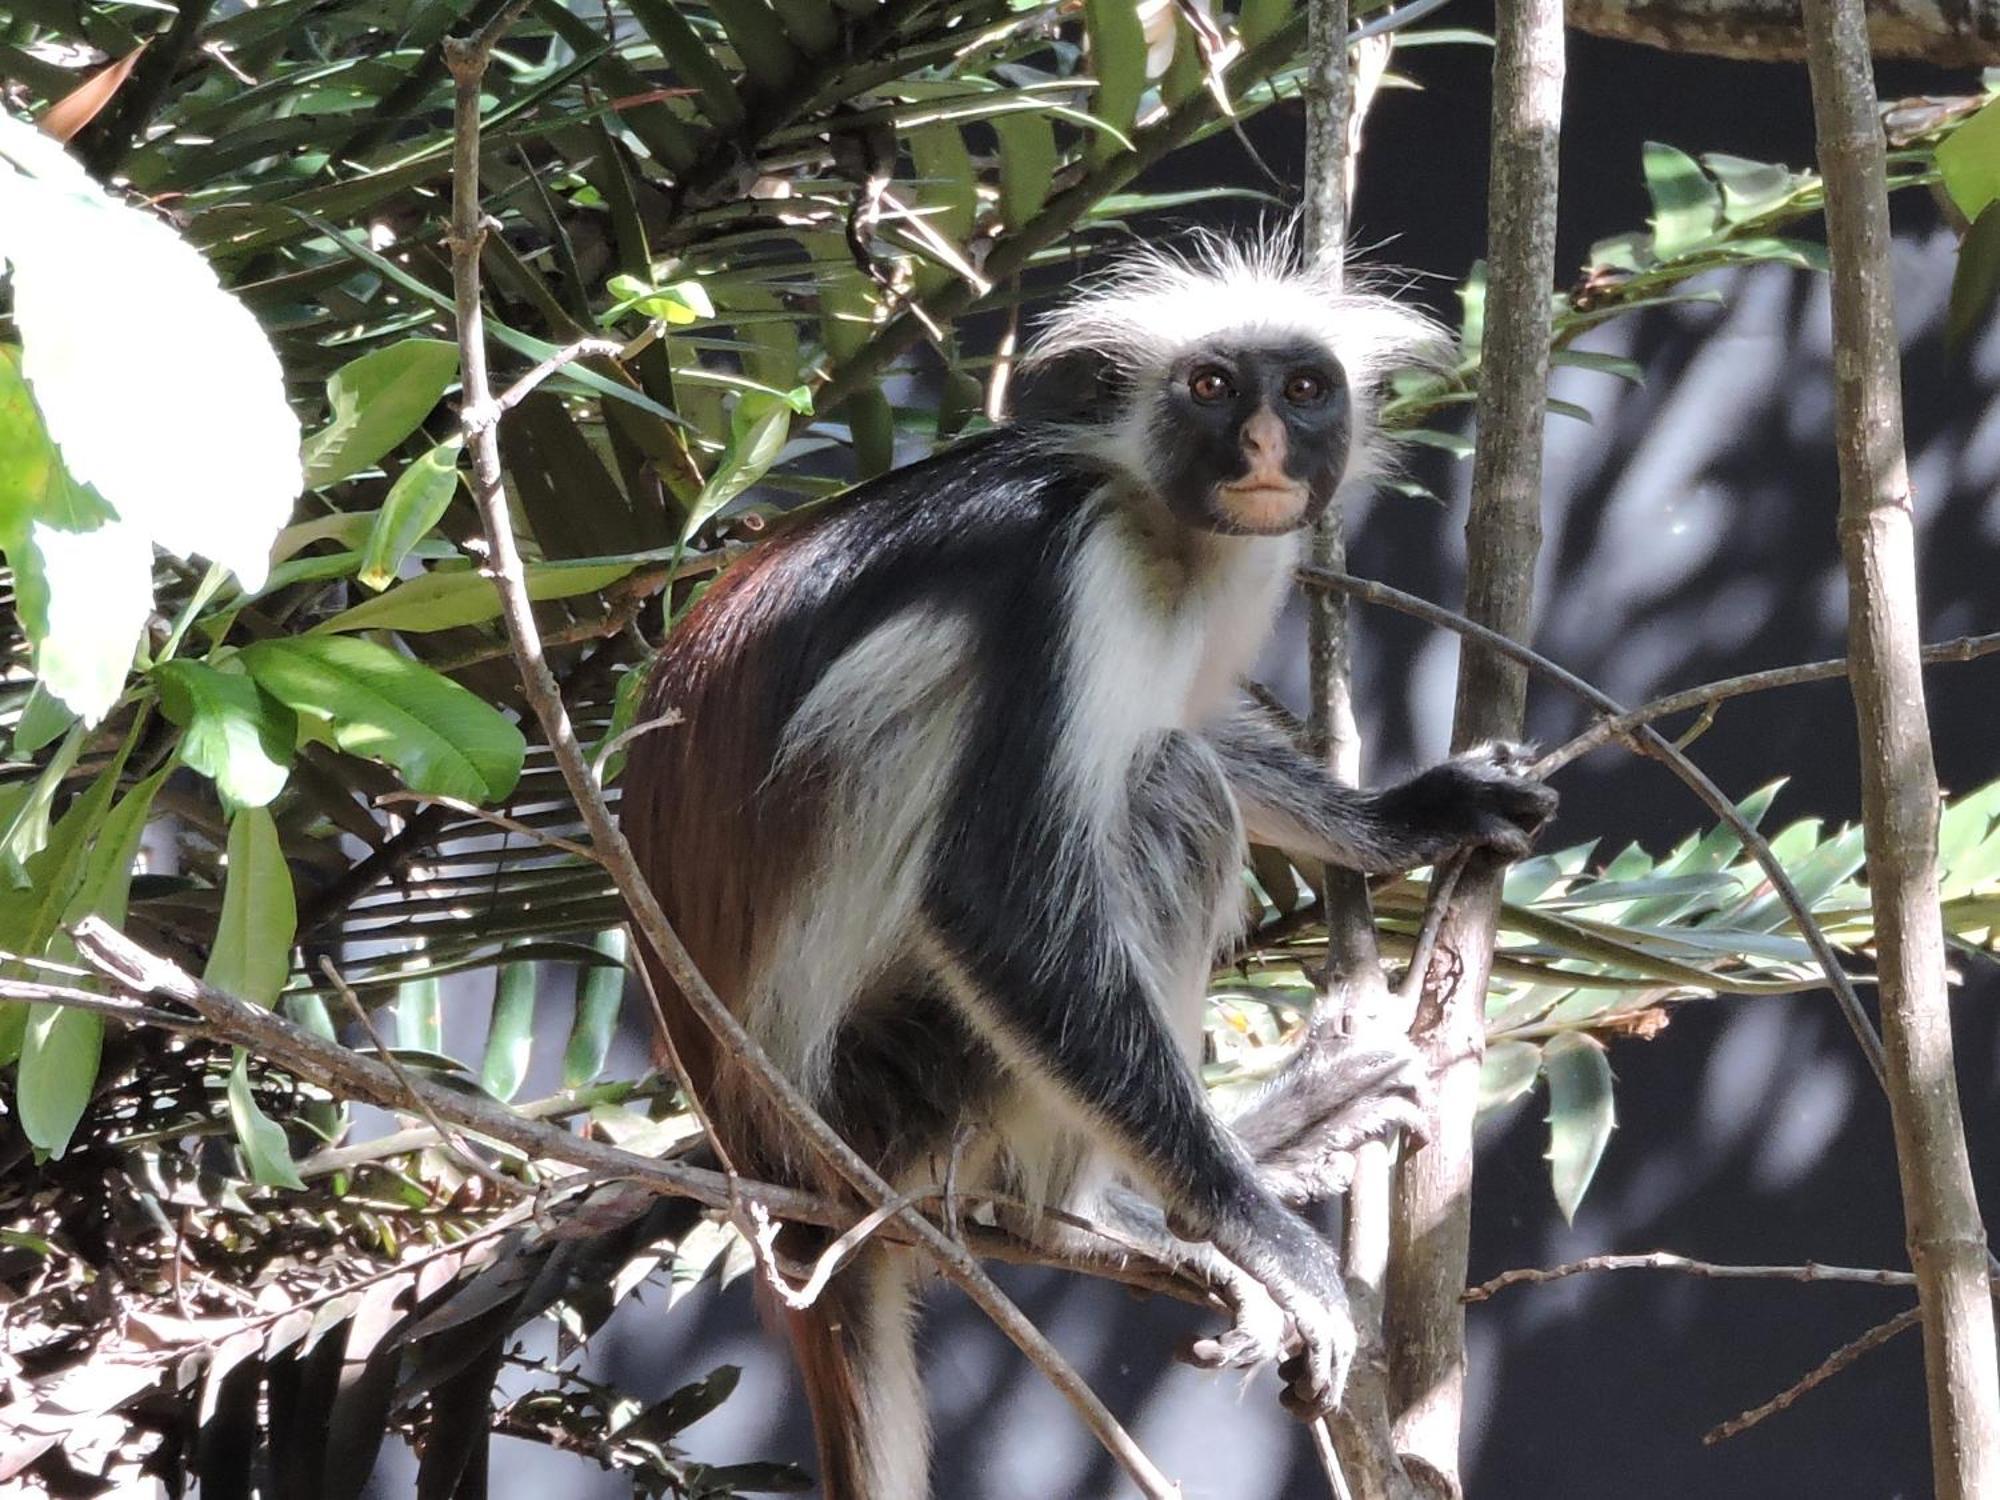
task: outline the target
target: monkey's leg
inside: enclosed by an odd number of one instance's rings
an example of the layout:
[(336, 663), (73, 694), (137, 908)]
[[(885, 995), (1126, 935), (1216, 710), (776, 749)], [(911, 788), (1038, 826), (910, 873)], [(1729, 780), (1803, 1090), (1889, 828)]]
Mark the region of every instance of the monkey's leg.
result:
[(1207, 732), (1253, 840), (1365, 873), (1389, 873), (1410, 869), (1468, 848), (1488, 848), (1510, 859), (1527, 854), (1535, 832), (1553, 815), (1558, 801), (1555, 791), (1521, 774), (1524, 756), (1515, 746), (1491, 745), (1444, 762), (1394, 786), (1363, 791), (1341, 784), (1262, 715), (1244, 711), (1221, 722)]
[(1400, 1131), (1421, 1139), (1427, 1132), (1430, 1080), (1426, 1061), (1403, 1036), (1389, 1034), (1378, 1037), (1308, 1036), (1291, 1059), (1230, 1117), (1230, 1125), (1257, 1161), (1264, 1180), (1281, 1199), (1294, 1205), (1317, 1201), (1345, 1191), (1353, 1176), (1355, 1150)]

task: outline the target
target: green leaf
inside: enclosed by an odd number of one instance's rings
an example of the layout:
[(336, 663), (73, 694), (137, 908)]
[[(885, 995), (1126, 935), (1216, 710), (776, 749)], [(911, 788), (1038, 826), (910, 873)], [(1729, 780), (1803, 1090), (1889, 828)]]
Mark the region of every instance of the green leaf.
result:
[(1651, 141), (1644, 143), (1642, 165), (1646, 187), (1654, 209), (1652, 220), (1655, 253), (1662, 259), (1672, 259), (1712, 239), (1721, 211), (1721, 198), (1716, 187), (1693, 158), (1671, 146)]
[(1092, 137), (1085, 149), (1087, 158), (1094, 163), (1105, 161), (1125, 148), (1117, 136), (1129, 138), (1146, 84), (1147, 43), (1134, 0), (1085, 0), (1084, 15), (1092, 71), (1098, 85), (1091, 102), (1091, 113), (1112, 131)]
[(690, 278), (664, 286), (656, 286), (637, 276), (621, 273), (610, 278), (607, 288), (617, 302), (597, 319), (601, 326), (608, 326), (628, 311), (636, 311), (649, 318), (657, 319), (671, 326), (684, 326), (717, 317), (705, 287), (699, 280)]
[(783, 448), (790, 431), (791, 407), (784, 401), (748, 392), (739, 398), (731, 417), (731, 436), (719, 461), (691, 508), (681, 536), (684, 542), (692, 538), (705, 522), (764, 475)]
[(1954, 353), (1964, 350), (1972, 338), (1984, 327), (2000, 287), (2000, 202), (1989, 202), (1979, 213), (1960, 243), (1949, 303), (1946, 334), (1947, 349)]
[[(398, 1048), (436, 1054), (443, 1054), (443, 1017), (440, 979), (434, 974), (425, 974), (405, 981), (398, 985), (395, 1006)], [(420, 955), (413, 963), (413, 967), (423, 962)]]
[(430, 449), (398, 475), (368, 534), (356, 578), (370, 589), (382, 590), (395, 580), (399, 567), (410, 551), (442, 518), (458, 488), (458, 457), (462, 446), (462, 437), (456, 436)]
[(745, 108), (728, 73), (717, 60), (711, 48), (695, 32), (671, 0), (630, 0), (628, 9), (679, 76), (697, 91), (703, 111), (714, 125), (726, 131), (741, 126), (745, 117)]
[(53, 756), (48, 758), (34, 782), (17, 800), (8, 803), (6, 816), (0, 820), (0, 874), (6, 886), (25, 887), (29, 884), (28, 861), (48, 843), (49, 817), (56, 794), (78, 760), (86, 734), (80, 725), (73, 727)]
[[(37, 1148), (57, 1158), (63, 1154), (94, 1090), (100, 1062), (103, 1021), (98, 1013), (38, 1002), (29, 1009), (16, 1080), (16, 1101), (22, 1131)], [(133, 864), (155, 793), (167, 774), (164, 769), (133, 788), (103, 820), (87, 850), (81, 882), (64, 911), (63, 922), (72, 924), (87, 915), (97, 914), (116, 927), (123, 924)]]
[(995, 116), (990, 122), (998, 141), (1000, 176), (1000, 210), (1007, 229), (1016, 230), (1031, 221), (1045, 203), (1061, 160), (1050, 121), (1036, 112), (1017, 112)]
[(626, 976), (627, 936), (623, 926), (600, 932), (592, 946), (608, 961), (583, 967), (578, 976), (574, 1018), (563, 1061), (562, 1079), (564, 1088), (578, 1087), (595, 1079), (606, 1063), (618, 1021)]
[(100, 831), (134, 741), (130, 732), (118, 752), (84, 792), (74, 798), (36, 852), (22, 862), (27, 881), (18, 888), (0, 887), (0, 950), (30, 956), (41, 956), (85, 876), (88, 857), (101, 843)]
[(622, 1441), (637, 1439), (652, 1442), (666, 1442), (719, 1407), (735, 1391), (740, 1375), (740, 1367), (726, 1364), (718, 1367), (702, 1379), (679, 1388), (652, 1406), (641, 1411), (626, 1424), (612, 1427), (612, 1434)]
[(1572, 1221), (1605, 1151), (1615, 1124), (1612, 1075), (1603, 1045), (1583, 1032), (1563, 1032), (1546, 1044), (1544, 1062), (1550, 1097), (1550, 1142), (1548, 1156), (1554, 1193), (1566, 1220)]
[(264, 806), (243, 806), (232, 816), (229, 829), (224, 899), (204, 979), (211, 985), (235, 997), (267, 1008), (274, 1004), (285, 983), (296, 926), (296, 910), (293, 883), (272, 816)]
[(168, 718), (183, 727), (180, 756), (189, 767), (212, 779), (227, 802), (234, 807), (263, 807), (284, 787), (297, 740), (297, 716), (245, 675), (221, 671), (195, 660), (177, 659), (157, 666), (151, 675), (159, 691), (161, 705)]
[(316, 635), (302, 638), (261, 640), (243, 648), (238, 657), (262, 688), (301, 715), (326, 723), (341, 750), (393, 766), (413, 791), (477, 802), (497, 801), (509, 795), (519, 778), (526, 745), (519, 728), (474, 694), (422, 664), (367, 641), (344, 635)]
[(1977, 220), (1991, 203), (2000, 198), (2000, 98), (1987, 103), (1939, 144), (1935, 154), (1937, 169), (1952, 200), (1968, 220)]
[(497, 970), (495, 997), (479, 1081), (486, 1092), (503, 1101), (512, 1100), (524, 1080), (531, 1060), (535, 1003), (540, 977), (540, 965), (526, 959), (502, 963)]
[(60, 702), (38, 682), (23, 707), (12, 737), (12, 754), (19, 759), (31, 758), (78, 722), (78, 716)]
[[(491, 578), (471, 568), (432, 570), (334, 616), (314, 628), (321, 634), (377, 629), (422, 633), (476, 624), (499, 617), (501, 608), (497, 586)], [(524, 573), (530, 598), (537, 601), (567, 598), (599, 591), (634, 571), (635, 562), (574, 562), (530, 564)]]
[(412, 433), (439, 402), (458, 374), (457, 345), (437, 339), (411, 338), (362, 355), (337, 371), (326, 384), (332, 417), (328, 425), (306, 439), (303, 448), (306, 487), (324, 488), (371, 466)]
[(14, 116), (0, 113), (0, 256), (10, 263), (12, 321), (25, 351), (21, 368), (69, 476), (99, 494), (148, 557), (155, 544), (184, 557), (200, 555), (233, 571), (247, 588), (262, 584), (270, 539), (288, 518), (299, 488), (298, 431), (275, 354), (253, 315), (220, 287), (212, 267), (157, 214), (107, 193), (53, 141)]
[(1553, 366), (1580, 368), (1613, 376), (1636, 386), (1644, 386), (1644, 373), (1642, 367), (1635, 361), (1625, 357), (1601, 352), (1565, 348), (1552, 351), (1550, 357)]
[(247, 1075), (247, 1054), (238, 1047), (226, 1091), (229, 1114), (246, 1165), (253, 1179), (262, 1185), (304, 1191), (305, 1185), (294, 1164), (283, 1128), (266, 1116), (256, 1103)]
[(1486, 1049), (1480, 1074), (1477, 1113), (1483, 1116), (1510, 1103), (1531, 1089), (1541, 1070), (1542, 1050), (1537, 1044), (1505, 1039), (1491, 1042)]
[(1723, 153), (1711, 152), (1701, 156), (1701, 163), (1721, 187), (1723, 198), (1722, 216), (1727, 224), (1734, 225), (1746, 222), (1778, 209), (1792, 198), (1805, 180), (1782, 165), (1759, 162)]

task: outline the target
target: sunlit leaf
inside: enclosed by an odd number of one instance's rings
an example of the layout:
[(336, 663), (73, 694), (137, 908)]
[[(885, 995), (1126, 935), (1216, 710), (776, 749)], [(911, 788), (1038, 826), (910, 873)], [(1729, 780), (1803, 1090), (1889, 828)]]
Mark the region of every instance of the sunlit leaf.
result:
[(240, 999), (268, 1007), (275, 1002), (285, 983), (296, 925), (296, 910), (292, 879), (273, 820), (265, 807), (247, 805), (236, 812), (230, 822), (223, 904), (204, 977), (209, 984)]
[(481, 1087), (502, 1101), (513, 1099), (525, 1078), (532, 1054), (535, 1003), (541, 970), (532, 960), (514, 960), (497, 966), (495, 995), (480, 1075)]
[(306, 486), (320, 489), (370, 467), (409, 436), (433, 410), (457, 376), (457, 345), (438, 339), (410, 338), (364, 354), (341, 368), (326, 384), (332, 416), (327, 425), (307, 438), (303, 446)]
[(1542, 1049), (1534, 1044), (1513, 1040), (1498, 1040), (1487, 1045), (1482, 1065), (1479, 1084), (1478, 1113), (1482, 1116), (1507, 1105), (1530, 1090), (1539, 1076), (1542, 1064)]
[[(160, 219), (106, 194), (56, 143), (14, 118), (0, 114), (0, 255), (12, 264), (13, 320), (24, 348), (22, 371), (72, 478), (96, 491), (138, 539), (130, 548), (156, 544), (185, 557), (199, 555), (232, 570), (247, 589), (262, 584), (270, 539), (286, 520), (299, 489), (298, 431), (269, 342), (251, 314), (221, 288), (211, 267)], [(144, 296), (110, 296), (106, 288), (144, 286)]]
[(399, 567), (415, 545), (437, 524), (447, 509), (458, 488), (458, 460), (463, 438), (455, 436), (422, 454), (399, 475), (374, 520), (361, 551), (361, 563), (355, 575), (368, 588), (382, 590), (395, 580)]
[[(432, 570), (339, 613), (315, 627), (320, 634), (377, 629), (422, 633), (476, 624), (500, 617), (501, 607), (497, 586), (491, 578), (470, 568)], [(562, 563), (530, 564), (525, 573), (529, 598), (539, 601), (567, 598), (597, 592), (631, 573), (636, 565), (628, 562)]]
[(1655, 253), (1662, 259), (1672, 259), (1711, 239), (1722, 208), (1718, 189), (1693, 158), (1671, 146), (1651, 141), (1644, 143), (1642, 165), (1646, 187), (1654, 209), (1652, 221)]
[(595, 1079), (605, 1066), (619, 1018), (626, 974), (627, 936), (623, 926), (602, 931), (592, 944), (606, 962), (584, 966), (578, 973), (575, 1013), (563, 1060), (563, 1087), (578, 1087)]
[(342, 634), (256, 641), (242, 650), (238, 657), (263, 689), (301, 715), (325, 722), (340, 749), (394, 766), (412, 790), (480, 802), (501, 800), (515, 787), (526, 750), (521, 731), (490, 705), (456, 683), (417, 662), (369, 642)]
[(245, 675), (220, 671), (199, 661), (178, 658), (156, 667), (152, 675), (167, 717), (183, 727), (180, 750), (185, 764), (214, 780), (225, 799), (236, 807), (260, 807), (270, 802), (285, 785), (297, 738), (296, 715)]
[(1957, 128), (1938, 145), (1935, 156), (1938, 171), (1956, 207), (1970, 220), (1977, 220), (2000, 195), (2000, 99), (1989, 102)]

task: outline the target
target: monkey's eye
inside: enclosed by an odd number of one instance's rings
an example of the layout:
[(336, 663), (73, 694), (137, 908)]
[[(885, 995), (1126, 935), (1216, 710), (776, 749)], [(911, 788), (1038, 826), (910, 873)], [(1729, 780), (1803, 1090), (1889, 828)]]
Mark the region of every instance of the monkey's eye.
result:
[(1314, 405), (1326, 396), (1327, 383), (1323, 377), (1310, 372), (1300, 371), (1289, 375), (1284, 387), (1284, 396), (1289, 403), (1301, 406)]
[(1189, 393), (1196, 402), (1203, 404), (1214, 404), (1232, 397), (1235, 393), (1234, 385), (1226, 373), (1217, 367), (1209, 366), (1196, 369), (1189, 377), (1188, 386)]

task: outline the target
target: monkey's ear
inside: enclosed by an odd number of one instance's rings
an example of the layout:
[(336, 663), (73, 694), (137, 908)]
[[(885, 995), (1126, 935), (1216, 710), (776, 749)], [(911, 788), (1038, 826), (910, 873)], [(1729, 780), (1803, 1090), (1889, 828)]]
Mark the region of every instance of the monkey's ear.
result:
[(1098, 351), (1075, 349), (1034, 361), (1023, 368), (1015, 402), (1016, 418), (1025, 421), (1053, 421), (1068, 424), (1105, 422), (1111, 419), (1130, 393), (1130, 379), (1109, 359)]

